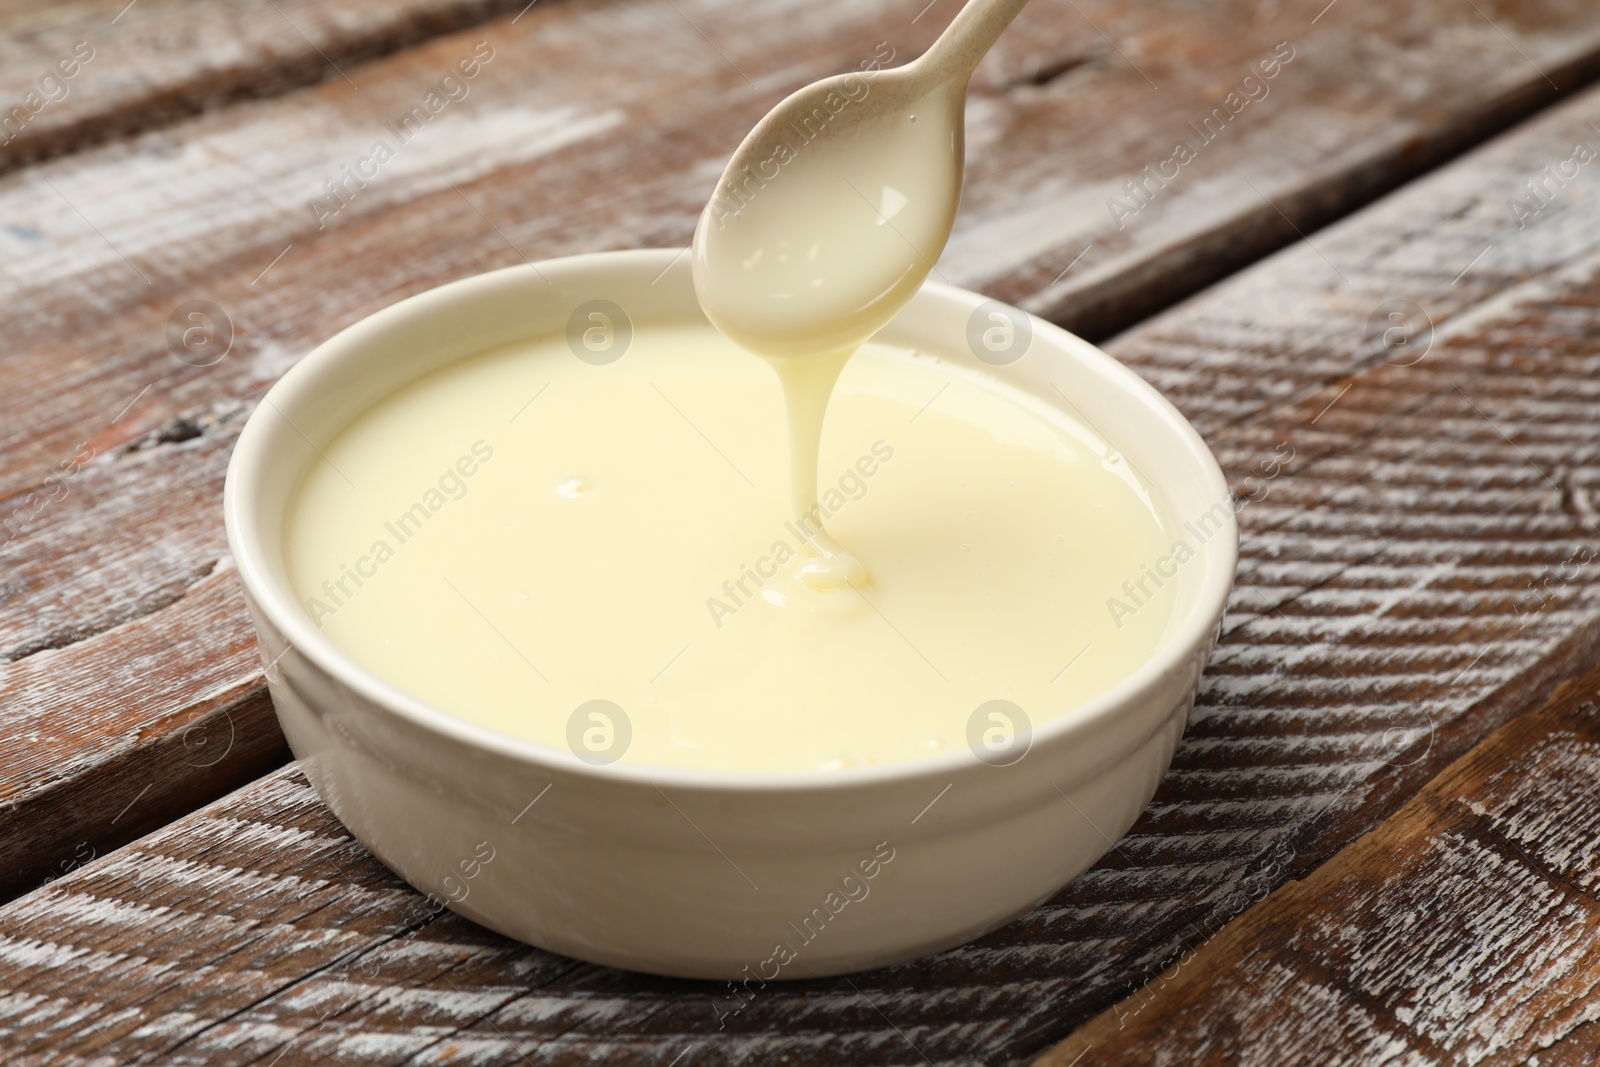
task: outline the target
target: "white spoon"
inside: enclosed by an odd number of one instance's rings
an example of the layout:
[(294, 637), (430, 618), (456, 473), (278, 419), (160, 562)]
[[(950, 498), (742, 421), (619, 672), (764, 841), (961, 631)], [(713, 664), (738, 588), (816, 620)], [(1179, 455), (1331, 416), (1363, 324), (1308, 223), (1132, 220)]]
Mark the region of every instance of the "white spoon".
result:
[[(783, 382), (790, 419), (793, 505), (798, 516), (816, 512), (817, 455), (822, 419), (834, 381), (850, 354), (891, 319), (921, 286), (949, 237), (960, 197), (964, 158), (964, 101), (970, 73), (1027, 0), (970, 0), (925, 55), (899, 69), (829, 77), (792, 93), (761, 120), (735, 152), (697, 226), (692, 257), (695, 291), (708, 318), (729, 338), (772, 363)], [(865, 579), (859, 564), (822, 542), (812, 545), (823, 558), (808, 569), (825, 586)], [(828, 558), (843, 565), (829, 576)]]
[(898, 69), (831, 77), (802, 88), (782, 101), (758, 123), (734, 154), (698, 224), (694, 242), (694, 277), (698, 296), (712, 321), (745, 347), (765, 356), (813, 355), (858, 346), (885, 324), (925, 279), (950, 234), (962, 186), (965, 94), (970, 73), (1027, 0), (970, 0), (925, 55)]

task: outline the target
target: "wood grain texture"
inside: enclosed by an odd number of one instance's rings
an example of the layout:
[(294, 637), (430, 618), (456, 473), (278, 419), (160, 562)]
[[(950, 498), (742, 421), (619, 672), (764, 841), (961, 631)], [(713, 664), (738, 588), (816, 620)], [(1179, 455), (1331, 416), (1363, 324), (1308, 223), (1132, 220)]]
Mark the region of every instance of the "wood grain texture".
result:
[[(8, 662), (0, 663), (0, 703), (7, 724), (6, 771), (0, 792), (0, 887), (13, 892), (32, 886), (84, 854), (102, 853), (285, 761), (289, 755), (260, 681), (261, 655), (251, 633), (237, 624), (245, 609), (217, 513), (230, 444), (243, 421), (236, 417), (210, 421), (187, 440), (156, 442), (156, 435), (127, 447), (114, 464), (82, 470), (53, 485), (45, 498), (52, 536), (16, 538), (1, 551), (0, 598), (53, 600), (46, 625), (20, 628), (21, 613), (7, 614), (0, 637)], [(150, 542), (152, 521), (161, 525), (153, 552)]]
[(1281, 887), (1199, 948), (1177, 957), (1150, 985), (1084, 1026), (1038, 1061), (1040, 1067), (1064, 1067), (1072, 1063), (1163, 1065), (1180, 1064), (1592, 1064), (1600, 1054), (1600, 861), (1595, 830), (1600, 823), (1600, 670), (1568, 683), (1548, 706), (1515, 719), (1441, 774), (1398, 813), (1303, 880)]
[[(120, 760), (185, 730), (219, 687), (245, 695), (260, 684), (242, 612), (219, 618), (190, 589), (206, 574), (229, 583), (216, 491), (231, 437), (265, 388), (318, 341), (397, 297), (526, 257), (683, 242), (725, 156), (758, 115), (789, 88), (893, 49), (896, 63), (919, 52), (939, 26), (899, 0), (754, 8), (725, 0), (624, 0), (537, 8), (349, 71), (359, 90), (339, 78), (271, 100), (251, 102), (0, 178), (0, 271), (8, 281), (6, 383), (0, 394), (0, 668), (2, 737), (19, 738), (48, 718), (53, 748), (0, 739), (0, 882), (13, 891), (34, 882), (86, 839), (100, 852), (126, 838), (117, 800), (150, 784), (122, 774)], [(1399, 11), (1376, 0), (1344, 0), (1317, 20), (1310, 6), (1083, 3), (1035, 0), (978, 73), (970, 116), (971, 171), (964, 212), (940, 273), (1081, 324), (1122, 322), (1295, 235), (1266, 197), (1307, 226), (1516, 114), (1589, 76), (1600, 49), (1600, 13), (1574, 0), (1533, 0), (1481, 10), (1442, 0)], [(1107, 200), (1207, 116), (1284, 40), (1295, 56), (1148, 206), (1114, 226)], [(326, 190), (482, 43), (496, 50), (492, 62), (370, 181), (336, 201)], [(95, 673), (31, 670), (25, 661), (94, 638), (107, 650), (100, 662), (149, 661), (154, 675), (137, 700), (109, 702)], [(207, 366), (169, 340), (169, 322), (184, 303), (214, 301), (233, 345), (223, 361)], [(159, 768), (172, 797), (195, 778), (194, 804), (260, 766), (241, 758), (199, 776), (180, 758)], [(1202, 416), (1212, 390), (1248, 390), (1264, 369), (1240, 358), (1226, 383), (1162, 381)], [(52, 791), (66, 784), (109, 801), (75, 808), (53, 831)], [(1106, 296), (1121, 277), (1133, 278), (1138, 298)], [(265, 714), (260, 699), (241, 699), (239, 715)], [(1342, 352), (1322, 369), (1359, 366)]]
[(0, 173), (243, 99), (266, 97), (331, 78), (347, 79), (350, 66), (501, 14), (519, 12), (527, 0), (347, 0), (335, 6), (299, 0), (55, 0), (47, 5), (23, 0), (0, 2)]
[[(1304, 874), (1402, 805), (1442, 768), (1600, 654), (1600, 590), (1594, 502), (1600, 477), (1600, 173), (1589, 163), (1521, 227), (1506, 200), (1577, 143), (1600, 144), (1600, 93), (1590, 93), (1116, 341), (1113, 351), (1161, 384), (1208, 434), (1237, 487), (1244, 530), (1242, 578), (1187, 735), (1154, 804), (1108, 858), (1032, 914), (966, 947), (887, 971), (767, 989), (719, 1031), (716, 985), (653, 980), (574, 963), (494, 937), (447, 915), (435, 918), (342, 832), (293, 770), (283, 771), (0, 910), (0, 1009), (19, 1056), (70, 1064), (118, 1056), (164, 1063), (483, 1062), (734, 1063), (969, 1063), (1024, 1059), (1153, 977), (1276, 886)], [(1385, 347), (1368, 322), (1395, 300), (1412, 300), (1436, 325), (1409, 345)]]

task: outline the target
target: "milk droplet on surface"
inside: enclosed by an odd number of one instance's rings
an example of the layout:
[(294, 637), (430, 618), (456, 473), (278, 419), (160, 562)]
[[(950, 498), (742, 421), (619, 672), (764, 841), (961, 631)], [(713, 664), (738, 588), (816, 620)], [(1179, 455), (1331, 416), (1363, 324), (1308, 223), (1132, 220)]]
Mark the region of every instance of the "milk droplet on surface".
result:
[(593, 488), (593, 484), (587, 479), (580, 477), (573, 477), (557, 485), (556, 491), (560, 496), (570, 499), (579, 499), (589, 493)]

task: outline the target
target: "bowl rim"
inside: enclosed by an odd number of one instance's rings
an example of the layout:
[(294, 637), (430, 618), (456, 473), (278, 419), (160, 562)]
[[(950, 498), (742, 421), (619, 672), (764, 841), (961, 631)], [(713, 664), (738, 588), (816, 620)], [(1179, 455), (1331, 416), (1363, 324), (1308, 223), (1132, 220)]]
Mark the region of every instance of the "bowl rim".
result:
[[(683, 248), (623, 250), (559, 257), (482, 272), (405, 297), (341, 329), (299, 360), (268, 390), (237, 439), (226, 473), (223, 508), (227, 543), (248, 598), (293, 651), (374, 706), (416, 727), (483, 753), (546, 771), (621, 784), (662, 785), (713, 793), (831, 792), (942, 777), (989, 766), (965, 749), (866, 767), (776, 772), (715, 770), (627, 762), (592, 765), (565, 749), (537, 742), (468, 720), (410, 694), (353, 659), (311, 622), (287, 588), (275, 581), (260, 536), (262, 517), (256, 495), (261, 471), (273, 461), (263, 410), (281, 411), (287, 420), (296, 407), (284, 395), (312, 381), (324, 369), (364, 348), (369, 331), (429, 317), (448, 304), (481, 289), (512, 283), (525, 274), (548, 282), (547, 273), (644, 267), (662, 274), (679, 266)], [(1078, 733), (1115, 727), (1116, 714), (1148, 698), (1208, 644), (1221, 618), (1234, 581), (1238, 555), (1237, 509), (1229, 506), (1225, 527), (1209, 540), (1221, 555), (1215, 565), (1203, 565), (1193, 606), (1135, 671), (1096, 697), (1031, 728), (1030, 750)], [(1187, 419), (1155, 388), (1109, 354), (1048, 321), (1027, 312), (1035, 333), (1101, 366), (1118, 385), (1143, 399), (1183, 446), (1183, 453), (1220, 501), (1231, 499), (1226, 479), (1213, 453)], [(973, 307), (992, 300), (969, 290), (930, 279), (921, 290), (936, 299)]]

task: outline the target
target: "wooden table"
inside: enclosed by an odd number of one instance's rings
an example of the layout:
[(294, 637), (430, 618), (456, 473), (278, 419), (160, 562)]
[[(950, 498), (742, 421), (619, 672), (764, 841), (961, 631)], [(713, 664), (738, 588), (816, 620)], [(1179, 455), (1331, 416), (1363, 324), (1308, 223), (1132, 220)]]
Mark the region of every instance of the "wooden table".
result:
[[(221, 483), (233, 439), (267, 387), (323, 337), (400, 297), (486, 269), (574, 251), (684, 245), (720, 163), (757, 117), (789, 89), (892, 48), (896, 63), (918, 54), (949, 17), (954, 1), (450, 0), (0, 2), (0, 270), (6, 282), (0, 392), (0, 987), (0, 1060), (8, 1064), (645, 1063), (1590, 1063), (1600, 1051), (1600, 89), (1600, 9), (1585, 0), (1034, 0), (973, 79), (967, 199), (939, 273), (1096, 338), (1163, 390), (1205, 434), (1232, 482), (1243, 528), (1242, 565), (1221, 641), (1172, 769), (1142, 820), (1105, 860), (1030, 915), (969, 946), (887, 971), (773, 987), (718, 1030), (713, 984), (647, 978), (556, 958), (432, 911), (345, 833), (287, 761), (220, 524)], [(327, 190), (466, 56), (492, 56), (370, 182)]]

